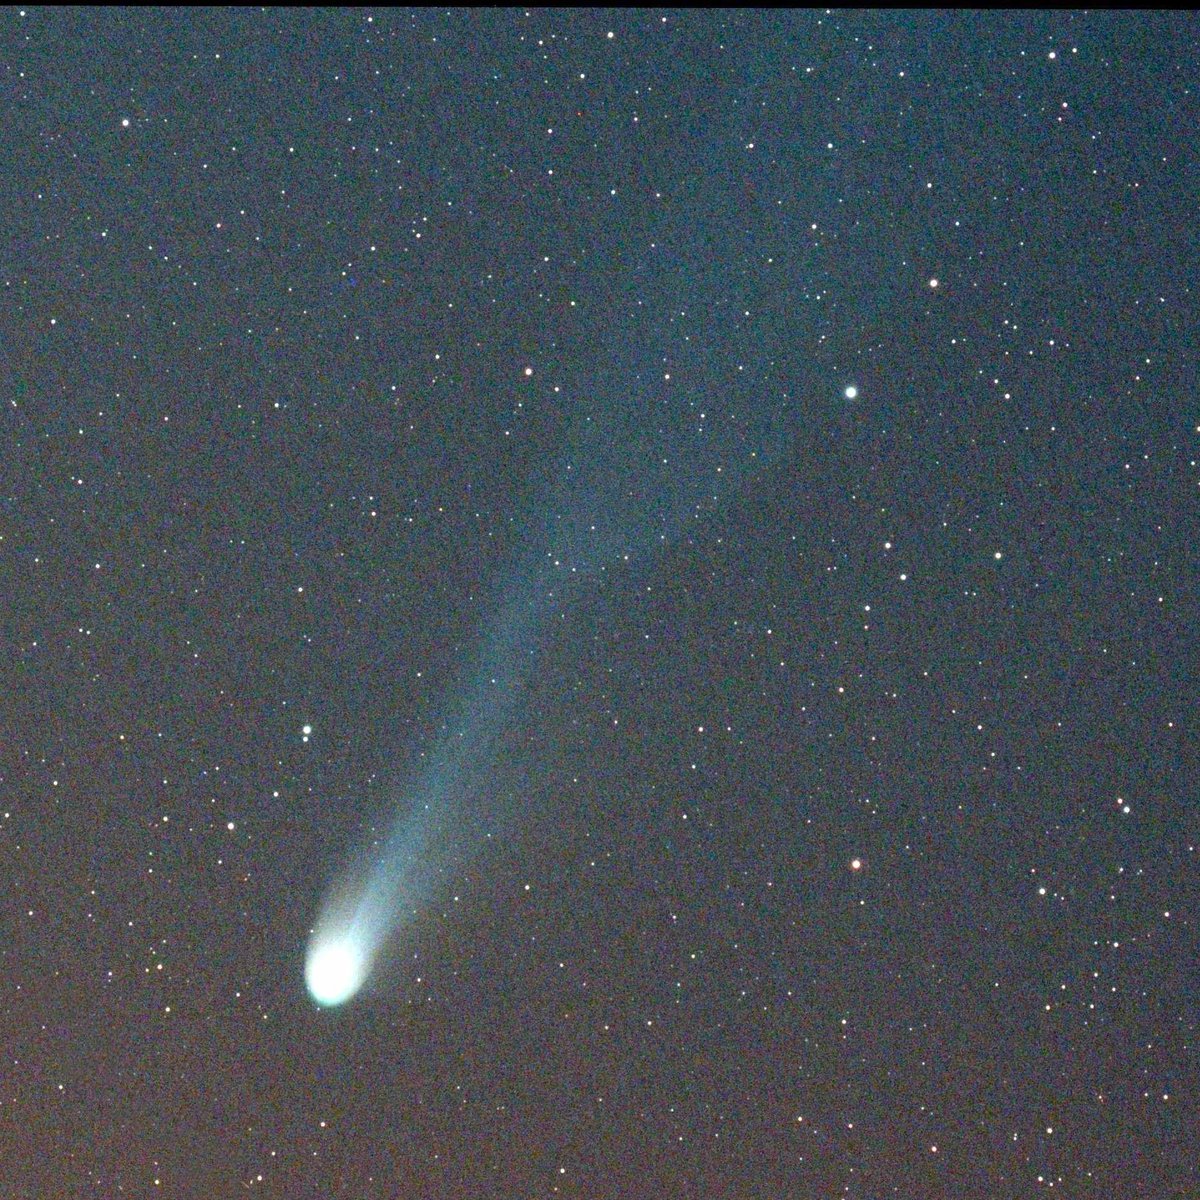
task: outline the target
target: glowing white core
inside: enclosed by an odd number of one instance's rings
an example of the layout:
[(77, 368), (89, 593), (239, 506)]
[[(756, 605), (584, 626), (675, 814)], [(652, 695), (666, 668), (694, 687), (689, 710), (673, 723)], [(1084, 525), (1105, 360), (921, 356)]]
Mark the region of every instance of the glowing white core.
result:
[(358, 991), (366, 977), (368, 964), (362, 951), (349, 939), (317, 941), (310, 946), (306, 963), (306, 982), (310, 994), (316, 1003), (326, 1007), (339, 1005), (347, 1000)]

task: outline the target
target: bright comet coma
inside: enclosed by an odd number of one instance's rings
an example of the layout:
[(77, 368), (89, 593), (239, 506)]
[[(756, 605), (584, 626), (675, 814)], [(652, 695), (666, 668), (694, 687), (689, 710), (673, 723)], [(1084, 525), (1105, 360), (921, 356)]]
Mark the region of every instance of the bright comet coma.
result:
[(322, 938), (318, 936), (309, 945), (305, 974), (308, 991), (316, 1003), (324, 1007), (338, 1006), (351, 998), (362, 986), (368, 972), (368, 958), (364, 951), (349, 937)]

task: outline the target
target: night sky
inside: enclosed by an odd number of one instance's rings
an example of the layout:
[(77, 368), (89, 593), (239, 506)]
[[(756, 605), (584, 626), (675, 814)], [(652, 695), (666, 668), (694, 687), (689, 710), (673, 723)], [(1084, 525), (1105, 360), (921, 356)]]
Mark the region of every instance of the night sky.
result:
[[(8, 10), (0, 49), (0, 1195), (45, 1200), (81, 1196), (837, 1200), (1200, 1196), (1200, 771), (1196, 712), (1200, 582), (1199, 27), (1185, 14)], [(388, 876), (393, 927), (362, 990), (341, 1007), (319, 1007), (305, 988), (305, 954), (329, 896), (372, 869)]]

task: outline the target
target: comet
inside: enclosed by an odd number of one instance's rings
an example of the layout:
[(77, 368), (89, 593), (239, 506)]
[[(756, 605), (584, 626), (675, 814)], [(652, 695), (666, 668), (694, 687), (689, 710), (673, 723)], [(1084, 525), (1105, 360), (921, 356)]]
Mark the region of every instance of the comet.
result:
[(327, 899), (308, 945), (304, 977), (310, 997), (321, 1008), (332, 1008), (350, 1001), (366, 983), (380, 955), (401, 924), (435, 890), (449, 863), (472, 853), (472, 841), (481, 845), (497, 816), (491, 781), (495, 773), (496, 739), (506, 727), (536, 663), (537, 633), (544, 623), (542, 594), (547, 578), (540, 572), (526, 572), (523, 585), (512, 590), (480, 652), (471, 686), (467, 688), (421, 775), (406, 790), (408, 802), (399, 804), (390, 835), (383, 844), (370, 847), (358, 869), (349, 870)]
[(499, 739), (523, 708), (523, 700), (545, 644), (588, 584), (613, 566), (625, 573), (680, 535), (713, 500), (779, 456), (787, 442), (781, 411), (769, 405), (732, 414), (722, 426), (695, 418), (689, 405), (664, 406), (663, 396), (639, 392), (624, 375), (595, 389), (607, 402), (581, 405), (564, 453), (534, 492), (542, 500), (527, 518), (530, 535), (525, 552), (494, 589), (500, 599), (491, 622), (486, 621), (472, 668), (462, 672), (458, 699), (434, 744), (423, 753), (424, 769), (400, 791), (390, 833), (332, 888), (309, 939), (304, 974), (308, 994), (319, 1008), (344, 1006), (361, 992), (399, 929), (435, 894), (453, 868), (475, 852), (512, 811), (495, 793)]

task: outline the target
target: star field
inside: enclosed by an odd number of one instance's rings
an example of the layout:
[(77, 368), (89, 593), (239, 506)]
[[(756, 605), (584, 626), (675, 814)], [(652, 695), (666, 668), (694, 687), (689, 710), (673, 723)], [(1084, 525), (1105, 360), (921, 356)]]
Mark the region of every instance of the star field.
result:
[[(0, 1193), (7, 1197), (826, 1197), (838, 1200), (1200, 1196), (1197, 634), (1200, 628), (1196, 25), (1182, 13), (12, 10), (0, 22), (0, 439)], [(395, 934), (349, 1002), (324, 1009), (305, 990), (305, 950), (326, 898), (348, 871), (379, 860), (408, 863)]]

